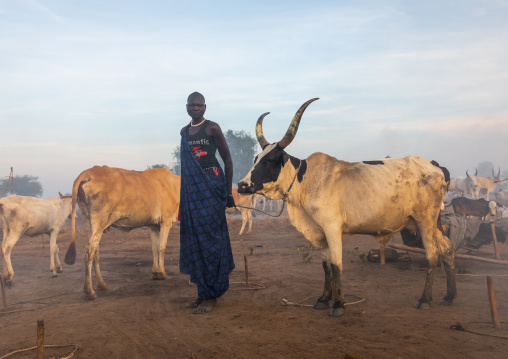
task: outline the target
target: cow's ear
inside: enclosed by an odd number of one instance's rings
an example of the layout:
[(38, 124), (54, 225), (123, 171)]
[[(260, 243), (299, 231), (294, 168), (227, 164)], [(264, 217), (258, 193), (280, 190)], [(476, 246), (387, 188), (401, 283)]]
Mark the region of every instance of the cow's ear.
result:
[(58, 192), (61, 199), (62, 199), (65, 197), (59, 192)]
[(285, 164), (289, 159), (289, 155), (285, 152), (283, 151), (279, 157), (278, 162), (279, 160), (279, 164), (280, 162), (283, 168)]

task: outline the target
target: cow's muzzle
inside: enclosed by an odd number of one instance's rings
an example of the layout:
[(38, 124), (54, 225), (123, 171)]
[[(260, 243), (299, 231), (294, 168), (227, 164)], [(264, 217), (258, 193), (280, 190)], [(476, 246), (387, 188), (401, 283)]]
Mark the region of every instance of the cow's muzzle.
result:
[(254, 186), (249, 184), (245, 182), (239, 182), (238, 185), (238, 192), (241, 193), (251, 194), (255, 193)]

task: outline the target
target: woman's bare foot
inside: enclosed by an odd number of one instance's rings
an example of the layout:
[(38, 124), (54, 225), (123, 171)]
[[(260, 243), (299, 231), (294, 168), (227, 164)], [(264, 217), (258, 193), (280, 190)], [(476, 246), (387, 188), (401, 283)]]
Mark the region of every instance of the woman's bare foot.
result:
[(194, 314), (204, 314), (209, 312), (216, 306), (217, 300), (216, 298), (212, 298), (208, 299), (204, 299), (199, 305), (194, 312)]
[(198, 298), (193, 301), (186, 304), (186, 308), (196, 308), (203, 302), (203, 298), (198, 297)]

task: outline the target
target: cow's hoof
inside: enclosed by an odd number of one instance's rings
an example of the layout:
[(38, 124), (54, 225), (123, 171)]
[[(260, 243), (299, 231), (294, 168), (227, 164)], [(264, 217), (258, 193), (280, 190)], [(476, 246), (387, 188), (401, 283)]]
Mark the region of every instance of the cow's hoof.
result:
[(95, 300), (97, 298), (97, 294), (96, 296), (95, 292), (85, 292), (84, 295), (85, 295), (85, 299), (90, 300)]
[(57, 273), (62, 273), (63, 271), (62, 267), (57, 267), (56, 269)]
[(51, 278), (55, 278), (59, 276), (55, 273), (52, 273)]
[(153, 272), (152, 275), (152, 279), (155, 280), (164, 280), (166, 279), (166, 275), (165, 273), (157, 272)]
[(314, 304), (313, 308), (317, 310), (322, 310), (329, 309), (329, 301), (327, 300), (323, 300), (320, 299)]
[(419, 302), (417, 302), (414, 306), (414, 308), (421, 310), (429, 310), (431, 307), (429, 303)]
[(330, 308), (328, 315), (332, 317), (339, 317), (344, 315), (345, 313), (345, 308), (341, 307), (337, 307), (339, 308)]
[(12, 280), (5, 280), (5, 286), (9, 288), (13, 287), (12, 286)]
[(453, 300), (451, 300), (451, 301), (445, 298), (439, 302), (439, 305), (444, 306), (452, 306), (453, 302)]
[(99, 291), (106, 291), (107, 289), (107, 285), (105, 284), (97, 284), (96, 289)]

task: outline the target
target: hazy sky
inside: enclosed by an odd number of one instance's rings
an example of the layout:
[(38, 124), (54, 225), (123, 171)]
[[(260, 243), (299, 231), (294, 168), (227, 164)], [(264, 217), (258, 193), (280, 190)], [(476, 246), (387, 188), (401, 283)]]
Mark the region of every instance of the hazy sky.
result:
[(219, 123), (223, 130), (244, 130), (254, 135), (255, 122), (262, 113), (270, 111), (264, 122), (264, 134), (270, 142), (280, 141), (298, 107), (309, 98), (320, 97), (304, 113), (298, 134), (286, 152), (303, 159), (318, 150), (348, 161), (417, 155), (435, 160), (450, 170), (453, 176), (462, 176), (483, 161), (490, 161), (503, 172), (508, 170), (508, 0), (404, 1), (155, 1), (61, 1), (0, 0), (0, 177), (8, 176), (12, 166), (16, 175), (37, 175), (44, 186), (44, 198), (71, 191), (72, 182), (82, 171), (95, 165), (106, 165), (143, 171), (149, 165), (172, 162), (171, 152), (180, 142), (179, 130), (190, 121), (185, 108), (187, 95), (198, 90), (206, 96), (207, 118)]

